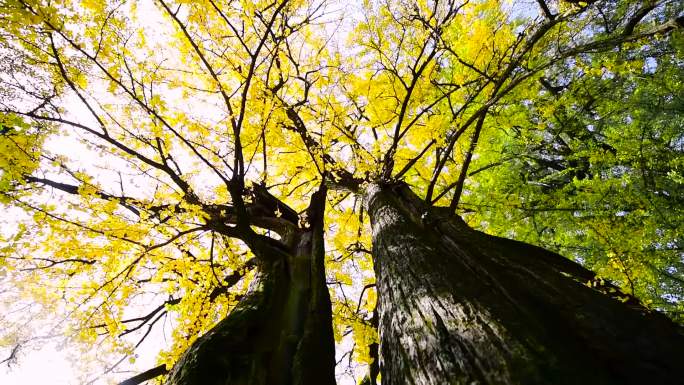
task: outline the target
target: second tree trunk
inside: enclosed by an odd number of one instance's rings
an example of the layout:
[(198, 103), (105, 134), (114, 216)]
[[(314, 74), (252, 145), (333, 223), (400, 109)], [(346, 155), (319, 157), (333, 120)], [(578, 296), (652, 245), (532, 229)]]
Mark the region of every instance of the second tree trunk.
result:
[(471, 229), (459, 218), (440, 213), (440, 209), (427, 207), (406, 185), (384, 186), (372, 185), (367, 191), (366, 198), (372, 229), (378, 297), (381, 372), (383, 385), (472, 384), (680, 384), (684, 359), (684, 336), (682, 329), (661, 314), (650, 312), (609, 284), (596, 280), (593, 273), (559, 255), (528, 244), (487, 235)]

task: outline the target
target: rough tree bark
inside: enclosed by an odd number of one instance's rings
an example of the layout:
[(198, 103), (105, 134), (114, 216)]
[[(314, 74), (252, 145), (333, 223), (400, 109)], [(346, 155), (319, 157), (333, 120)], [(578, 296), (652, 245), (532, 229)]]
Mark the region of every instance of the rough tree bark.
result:
[(684, 359), (684, 334), (681, 328), (659, 313), (650, 312), (609, 284), (597, 280), (592, 272), (554, 253), (528, 244), (487, 235), (469, 228), (460, 218), (446, 214), (438, 208), (429, 208), (405, 184), (389, 186), (371, 185), (366, 192), (366, 202), (372, 225), (373, 245), (379, 302), (380, 361), (383, 385), (436, 384), (681, 384)]
[(325, 191), (322, 187), (313, 197), (308, 212), (309, 225), (282, 241), (288, 247), (285, 258), (259, 255), (263, 251), (254, 251), (259, 261), (258, 272), (247, 294), (233, 310), (211, 330), (193, 343), (176, 364), (167, 378), (166, 385), (334, 385), (334, 343), (332, 325), (331, 305), (324, 272), (323, 215), (325, 204)]

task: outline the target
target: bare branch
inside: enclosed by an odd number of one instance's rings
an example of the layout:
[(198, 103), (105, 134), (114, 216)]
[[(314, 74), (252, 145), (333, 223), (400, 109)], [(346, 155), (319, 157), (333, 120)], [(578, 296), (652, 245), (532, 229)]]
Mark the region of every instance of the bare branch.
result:
[(169, 372), (166, 368), (165, 363), (130, 378), (118, 384), (121, 385), (136, 385), (168, 373)]
[(458, 205), (463, 189), (466, 177), (468, 174), (468, 169), (474, 152), (478, 143), (479, 136), (483, 126), (486, 116), (486, 110), (480, 116), (472, 136), (470, 145), (464, 161), (461, 167), (460, 174), (456, 184), (454, 193), (449, 207), (451, 211), (454, 211)]
[(545, 0), (537, 0), (537, 1), (545, 16), (547, 18), (552, 21), (555, 17), (555, 15), (551, 13)]

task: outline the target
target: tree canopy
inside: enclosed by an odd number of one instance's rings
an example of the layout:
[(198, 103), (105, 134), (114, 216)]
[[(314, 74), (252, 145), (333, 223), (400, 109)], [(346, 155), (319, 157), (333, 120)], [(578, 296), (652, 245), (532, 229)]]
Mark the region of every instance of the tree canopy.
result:
[(279, 247), (293, 229), (308, 227), (307, 206), (322, 184), (329, 189), (325, 214), (326, 272), (332, 300), (335, 338), (345, 352), (338, 353), (340, 372), (373, 361), (368, 347), (378, 340), (371, 321), (376, 301), (369, 230), (362, 203), (364, 189), (370, 182), (404, 180), (427, 204), (445, 207), (482, 231), (549, 247), (587, 266), (645, 304), (682, 321), (684, 272), (681, 247), (684, 168), (682, 5), (675, 1), (535, 1), (364, 1), (357, 4), (325, 0), (205, 1), (0, 0), (0, 202), (5, 213), (0, 237), (3, 314), (0, 345), (9, 360), (47, 335), (62, 335), (80, 344), (109, 371), (123, 360), (135, 359), (136, 350), (149, 334), (170, 321), (170, 343), (159, 353), (158, 362), (170, 368), (191, 343), (236, 306), (256, 275), (258, 249)]

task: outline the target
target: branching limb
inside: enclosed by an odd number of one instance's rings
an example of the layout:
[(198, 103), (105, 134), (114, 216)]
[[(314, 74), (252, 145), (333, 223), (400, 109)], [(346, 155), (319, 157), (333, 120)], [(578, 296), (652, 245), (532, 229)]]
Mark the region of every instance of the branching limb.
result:
[(628, 20), (623, 30), (623, 35), (626, 36), (632, 35), (636, 27), (641, 21), (645, 17), (656, 7), (656, 3), (646, 2), (641, 8), (636, 11), (632, 18)]

